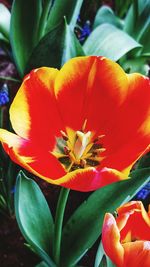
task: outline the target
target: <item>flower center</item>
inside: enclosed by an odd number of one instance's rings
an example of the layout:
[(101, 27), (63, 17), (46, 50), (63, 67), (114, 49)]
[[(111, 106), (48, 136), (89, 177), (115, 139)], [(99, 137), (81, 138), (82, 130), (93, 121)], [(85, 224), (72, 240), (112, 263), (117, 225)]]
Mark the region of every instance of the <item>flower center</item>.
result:
[(58, 159), (68, 172), (73, 171), (77, 169), (81, 169), (89, 167), (94, 167), (99, 165), (101, 160), (104, 158), (100, 154), (105, 151), (100, 141), (104, 136), (105, 135), (97, 136), (99, 137), (93, 140), (93, 133), (90, 131), (86, 132), (82, 130), (80, 131), (75, 131), (69, 128), (66, 128), (66, 133), (62, 131), (61, 132), (62, 137), (57, 138), (56, 141), (56, 146), (53, 152), (53, 155), (58, 158)]

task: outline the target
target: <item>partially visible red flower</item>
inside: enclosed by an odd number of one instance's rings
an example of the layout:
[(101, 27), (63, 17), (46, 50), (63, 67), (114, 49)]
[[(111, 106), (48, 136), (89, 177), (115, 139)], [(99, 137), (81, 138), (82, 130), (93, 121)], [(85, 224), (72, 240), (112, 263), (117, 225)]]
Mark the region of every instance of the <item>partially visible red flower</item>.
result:
[(150, 139), (150, 129), (149, 125), (150, 109), (150, 83), (149, 79), (139, 74), (125, 74), (121, 67), (117, 64), (103, 57), (78, 57), (70, 60), (64, 65), (60, 71), (56, 69), (44, 67), (34, 70), (30, 74), (26, 76), (10, 108), (10, 118), (15, 134), (2, 129), (0, 131), (0, 139), (6, 152), (10, 155), (11, 159), (29, 171), (50, 183), (81, 191), (89, 191), (97, 189), (107, 184), (127, 178), (131, 167), (140, 156), (149, 149)]
[(117, 210), (119, 216), (115, 219), (113, 215), (108, 212), (105, 216), (102, 232), (102, 241), (104, 249), (106, 253), (117, 267), (150, 267), (150, 208), (147, 213), (141, 201), (132, 201), (122, 206)]

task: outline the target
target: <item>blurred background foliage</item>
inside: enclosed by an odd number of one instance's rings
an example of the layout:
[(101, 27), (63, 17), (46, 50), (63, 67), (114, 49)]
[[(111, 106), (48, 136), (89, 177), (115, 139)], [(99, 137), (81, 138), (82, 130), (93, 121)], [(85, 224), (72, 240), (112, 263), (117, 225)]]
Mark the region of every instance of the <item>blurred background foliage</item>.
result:
[(32, 69), (43, 65), (60, 68), (68, 59), (75, 56), (90, 55), (105, 56), (120, 63), (127, 73), (133, 72), (137, 71), (147, 75), (149, 68), (148, 64), (150, 56), (150, 42), (149, 38), (150, 30), (150, 0), (118, 1), (74, 0), (69, 2), (66, 0), (61, 1), (57, 0), (53, 1), (47, 0), (30, 1), (14, 0), (12, 5), (11, 14), (7, 7), (2, 4), (0, 6), (0, 37), (1, 43), (14, 61), (21, 78)]

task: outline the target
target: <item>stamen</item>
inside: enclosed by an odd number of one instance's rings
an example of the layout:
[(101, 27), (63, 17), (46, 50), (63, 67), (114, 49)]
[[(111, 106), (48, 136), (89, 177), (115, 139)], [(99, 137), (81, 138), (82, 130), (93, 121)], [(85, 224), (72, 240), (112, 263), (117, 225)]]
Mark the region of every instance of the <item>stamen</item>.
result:
[(74, 163), (71, 168), (70, 171), (74, 171), (74, 170), (82, 168), (81, 167), (81, 165), (80, 164), (76, 164)]
[(86, 125), (87, 123), (87, 119), (85, 119), (85, 120), (82, 127), (81, 131), (84, 132), (85, 130)]
[(96, 138), (95, 138), (93, 142), (95, 143), (99, 141), (101, 138), (105, 137), (104, 133), (103, 135), (100, 135)]
[(92, 167), (97, 166), (101, 163), (99, 161), (91, 159), (87, 158), (89, 159), (86, 159), (87, 165), (94, 166)]
[(70, 160), (68, 156), (63, 156), (58, 158), (61, 163), (64, 164), (68, 164), (69, 159)]
[(94, 143), (91, 149), (94, 150), (101, 149), (102, 147), (102, 145), (100, 144)]
[(94, 151), (92, 153), (92, 157), (96, 157), (98, 154), (98, 152)]
[(81, 167), (84, 168), (86, 165), (86, 160), (85, 159), (81, 159), (80, 162)]
[(71, 163), (67, 169), (68, 172), (72, 171), (73, 162), (71, 162)]
[(65, 132), (61, 130), (60, 133), (61, 133), (64, 140), (67, 141), (68, 141), (68, 137)]
[(101, 149), (96, 149), (95, 153), (96, 152), (101, 153), (107, 150), (105, 149), (107, 148), (99, 148)]

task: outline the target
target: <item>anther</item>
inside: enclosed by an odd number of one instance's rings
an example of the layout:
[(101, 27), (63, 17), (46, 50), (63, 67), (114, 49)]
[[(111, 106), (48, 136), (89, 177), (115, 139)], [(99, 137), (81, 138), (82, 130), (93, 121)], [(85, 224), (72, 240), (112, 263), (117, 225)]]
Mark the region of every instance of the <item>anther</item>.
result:
[(87, 119), (85, 119), (85, 120), (82, 127), (81, 131), (84, 132), (87, 122)]
[(101, 163), (99, 161), (95, 160), (89, 158), (89, 159), (86, 160), (88, 165), (95, 167), (93, 166), (97, 166)]
[(98, 150), (97, 148), (95, 152), (100, 153), (104, 152), (105, 150), (106, 152), (106, 148), (99, 148)]
[(64, 152), (66, 155), (70, 155), (69, 154), (71, 151), (69, 148), (65, 146), (64, 148)]
[(62, 137), (65, 141), (68, 141), (68, 137), (65, 132), (61, 130), (60, 133), (61, 131)]
[(99, 149), (103, 148), (102, 147), (102, 145), (100, 144), (94, 143), (92, 147), (92, 150)]
[(81, 159), (80, 162), (81, 167), (84, 168), (86, 165), (86, 160), (85, 159)]
[(96, 138), (95, 138), (93, 142), (95, 143), (99, 141), (101, 138), (105, 137), (105, 135), (100, 135)]
[(70, 160), (68, 156), (61, 156), (63, 157), (59, 157), (58, 160), (63, 164), (68, 164), (68, 161), (70, 164)]
[(98, 154), (98, 152), (97, 151), (93, 151), (92, 153), (92, 157), (96, 157)]

